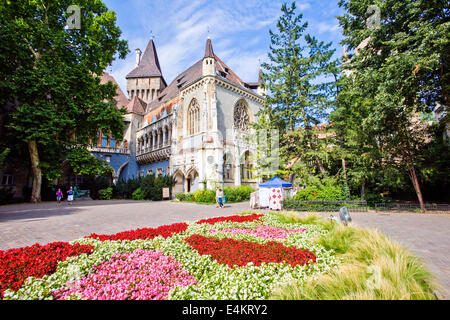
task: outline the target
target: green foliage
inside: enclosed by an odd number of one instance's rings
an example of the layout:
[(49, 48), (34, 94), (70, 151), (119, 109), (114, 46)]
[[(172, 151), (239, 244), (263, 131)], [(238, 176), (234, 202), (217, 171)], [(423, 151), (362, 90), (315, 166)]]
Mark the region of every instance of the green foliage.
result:
[[(117, 86), (110, 83), (100, 84), (100, 76), (104, 71), (117, 57), (123, 59), (129, 51), (125, 40), (121, 40), (121, 32), (116, 23), (116, 14), (107, 8), (103, 2), (98, 0), (78, 0), (36, 1), (19, 0), (15, 1), (2, 1), (0, 5), (0, 43), (0, 66), (0, 105), (8, 116), (3, 124), (7, 131), (9, 142), (17, 141), (24, 154), (27, 150), (27, 145), (37, 148), (30, 149), (28, 157), (39, 170), (33, 171), (33, 175), (42, 176), (51, 181), (60, 174), (61, 155), (65, 155), (73, 146), (85, 148), (100, 129), (104, 132), (109, 132), (118, 139), (123, 135), (124, 125), (122, 116), (125, 111), (121, 106), (116, 106), (115, 98)], [(74, 4), (81, 7), (81, 30), (69, 30), (65, 27), (67, 15), (65, 9)], [(35, 185), (32, 197), (33, 201), (40, 201), (40, 186)], [(4, 105), (9, 105), (9, 109), (3, 109)]]
[(294, 200), (303, 201), (310, 200), (308, 201), (321, 200), (346, 200), (344, 193), (341, 187), (337, 186), (323, 186), (319, 187), (308, 187), (297, 192), (298, 193), (294, 196)]
[(195, 198), (194, 193), (186, 193), (185, 196), (185, 201), (187, 201), (191, 202), (195, 201)]
[[(193, 193), (180, 193), (176, 195), (176, 198), (181, 201), (195, 202), (198, 203), (207, 203), (211, 204), (216, 202), (216, 191), (214, 190), (202, 189), (204, 190), (198, 190)], [(252, 187), (248, 186), (236, 186), (232, 187), (224, 187), (224, 194), (227, 199), (227, 202), (238, 202), (245, 201), (250, 199), (250, 193), (255, 191)]]
[[(448, 21), (448, 6), (445, 1), (433, 0), (428, 1), (414, 0), (399, 1), (391, 0), (380, 0), (375, 3), (380, 13), (380, 25), (369, 28), (367, 24), (368, 8), (373, 3), (362, 0), (342, 0), (338, 3), (346, 12), (338, 18), (343, 30), (343, 44), (350, 54), (343, 66), (351, 75), (342, 77), (341, 88), (337, 103), (337, 109), (332, 115), (331, 119), (337, 131), (337, 136), (343, 137), (338, 144), (352, 163), (349, 168), (349, 177), (359, 179), (359, 185), (365, 187), (365, 182), (370, 182), (374, 192), (383, 191), (383, 187), (393, 189), (386, 183), (398, 184), (410, 178), (411, 193), (416, 192), (418, 200), (422, 202), (421, 189), (427, 173), (441, 157), (434, 158), (427, 154), (434, 142), (427, 139), (431, 127), (423, 115), (429, 113), (439, 104), (445, 108), (449, 106), (448, 95), (450, 87), (449, 55), (450, 49), (450, 25)], [(401, 178), (394, 181), (385, 175), (386, 170), (396, 170)]]
[[(311, 174), (319, 174), (324, 177), (328, 175), (324, 166), (328, 160), (326, 139), (319, 139), (319, 133), (315, 126), (323, 121), (333, 104), (337, 88), (334, 82), (339, 72), (337, 68), (337, 61), (332, 58), (334, 51), (331, 47), (331, 43), (325, 43), (306, 33), (308, 23), (303, 21), (303, 14), (297, 13), (296, 2), (289, 4), (284, 3), (281, 8), (282, 13), (276, 25), (277, 31), (269, 30), (271, 41), (269, 55), (269, 62), (262, 64), (264, 85), (267, 90), (267, 94), (264, 106), (258, 114), (260, 119), (257, 125), (257, 129), (271, 129), (275, 128), (279, 130), (279, 139), (280, 171), (285, 171), (303, 178)], [(259, 165), (266, 171), (266, 150), (260, 150), (260, 156)]]
[(214, 203), (216, 202), (215, 197), (215, 190), (201, 189), (195, 192), (194, 195), (195, 202), (200, 203)]
[(366, 195), (366, 199), (368, 206), (373, 207), (374, 207), (376, 203), (390, 203), (392, 202), (392, 198), (390, 197), (384, 196), (380, 194), (369, 193)]
[(135, 200), (144, 200), (146, 195), (146, 192), (139, 187), (139, 188), (136, 189), (132, 194), (132, 199)]
[(113, 195), (113, 191), (112, 187), (109, 187), (105, 189), (102, 189), (98, 191), (100, 201), (101, 200), (111, 200)]
[(66, 159), (68, 160), (73, 169), (73, 172), (78, 175), (99, 176), (107, 175), (113, 172), (113, 169), (109, 166), (107, 162), (97, 158), (92, 155), (87, 149), (81, 148), (73, 148), (68, 154)]
[(5, 148), (1, 153), (0, 151), (0, 167), (3, 167), (3, 165), (5, 161), (5, 160), (10, 152), (10, 149), (9, 148)]
[(240, 185), (242, 186), (228, 187), (224, 187), (224, 194), (227, 198), (227, 202), (238, 202), (245, 201), (250, 199), (250, 194), (255, 191), (252, 187), (248, 186), (246, 186)]
[(176, 199), (178, 199), (179, 201), (183, 201), (187, 198), (186, 197), (185, 193), (179, 193), (177, 194), (176, 195)]
[(171, 190), (176, 183), (176, 180), (171, 176), (161, 176), (155, 177), (155, 175), (147, 175), (144, 177), (140, 177), (133, 179), (123, 180), (119, 180), (116, 185), (116, 191), (118, 197), (122, 197), (128, 199), (134, 199), (133, 193), (139, 188), (140, 190), (137, 194), (140, 198), (147, 200), (162, 200), (162, 188), (168, 188)]
[[(100, 193), (99, 195), (100, 190), (109, 188), (111, 183), (110, 177), (104, 176), (88, 176), (86, 180), (82, 186), (81, 189), (86, 189), (90, 190), (90, 197), (95, 200), (100, 198)], [(51, 197), (52, 201), (54, 197), (54, 194), (52, 194), (52, 199)]]

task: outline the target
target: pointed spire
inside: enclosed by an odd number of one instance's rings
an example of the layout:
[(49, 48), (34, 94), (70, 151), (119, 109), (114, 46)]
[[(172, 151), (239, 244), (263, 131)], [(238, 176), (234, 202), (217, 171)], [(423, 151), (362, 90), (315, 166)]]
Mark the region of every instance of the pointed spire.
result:
[(153, 39), (153, 36), (152, 36), (141, 58), (140, 57), (139, 65), (128, 74), (125, 78), (148, 77), (162, 77), (162, 74), (157, 53)]
[(214, 58), (215, 56), (213, 49), (211, 40), (208, 35), (208, 38), (206, 42), (205, 53), (204, 58), (209, 57), (210, 57)]

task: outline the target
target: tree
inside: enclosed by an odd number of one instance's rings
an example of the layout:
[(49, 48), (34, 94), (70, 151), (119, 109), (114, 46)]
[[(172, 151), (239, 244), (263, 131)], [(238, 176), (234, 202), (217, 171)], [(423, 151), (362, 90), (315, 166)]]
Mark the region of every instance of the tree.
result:
[[(40, 190), (43, 175), (51, 181), (57, 176), (62, 155), (80, 150), (89, 145), (89, 139), (95, 137), (100, 128), (104, 132), (110, 132), (117, 137), (121, 137), (123, 130), (122, 110), (118, 110), (113, 99), (116, 93), (116, 88), (111, 82), (100, 86), (100, 76), (104, 70), (117, 57), (124, 58), (128, 51), (127, 42), (120, 39), (121, 31), (116, 25), (116, 14), (107, 8), (100, 0), (49, 0), (33, 1), (17, 0), (0, 3), (0, 65), (5, 66), (0, 72), (0, 105), (11, 105), (10, 120), (6, 125), (27, 150), (30, 158), (33, 178), (32, 202), (40, 202)], [(77, 5), (80, 9), (80, 29), (69, 29), (65, 24), (72, 12), (65, 12), (72, 5)]]
[(367, 20), (373, 17), (370, 13), (369, 2), (364, 0), (341, 0), (338, 4), (348, 12), (338, 18), (343, 29), (344, 38), (343, 44), (354, 53), (349, 62), (345, 67), (351, 74), (351, 90), (357, 90), (366, 101), (370, 100), (370, 112), (365, 113), (360, 124), (362, 130), (374, 138), (385, 166), (402, 168), (409, 175), (422, 209), (425, 209), (417, 171), (417, 167), (426, 145), (425, 124), (420, 117), (420, 113), (432, 111), (438, 103), (448, 107), (448, 93), (450, 76), (449, 65), (450, 41), (448, 36), (450, 32), (449, 11), (446, 1), (434, 0), (427, 1), (415, 0), (400, 1), (384, 0), (376, 1), (377, 14), (379, 15), (380, 24), (369, 24)]
[(294, 1), (290, 6), (283, 4), (281, 9), (282, 14), (277, 23), (277, 33), (270, 30), (271, 42), (269, 56), (270, 62), (262, 64), (263, 70), (263, 77), (267, 93), (265, 105), (260, 114), (270, 119), (270, 127), (280, 129), (280, 147), (281, 163), (291, 175), (302, 171), (294, 169), (300, 165), (317, 168), (323, 176), (327, 175), (323, 162), (326, 161), (327, 147), (319, 137), (319, 131), (316, 126), (324, 120), (333, 103), (332, 98), (335, 87), (332, 81), (320, 79), (332, 75), (332, 68), (336, 66), (332, 59), (334, 50), (330, 49), (331, 43), (324, 44), (305, 32), (309, 23), (302, 22), (303, 14), (296, 14), (296, 6)]

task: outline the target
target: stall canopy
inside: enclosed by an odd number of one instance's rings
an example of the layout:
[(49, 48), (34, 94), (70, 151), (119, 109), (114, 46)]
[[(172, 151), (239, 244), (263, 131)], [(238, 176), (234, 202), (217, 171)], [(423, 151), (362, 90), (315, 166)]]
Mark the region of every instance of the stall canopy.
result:
[(292, 187), (292, 184), (288, 182), (286, 182), (282, 180), (276, 176), (275, 175), (272, 179), (264, 183), (260, 184), (259, 183), (259, 187), (264, 188), (275, 188), (273, 187), (282, 188), (288, 188)]

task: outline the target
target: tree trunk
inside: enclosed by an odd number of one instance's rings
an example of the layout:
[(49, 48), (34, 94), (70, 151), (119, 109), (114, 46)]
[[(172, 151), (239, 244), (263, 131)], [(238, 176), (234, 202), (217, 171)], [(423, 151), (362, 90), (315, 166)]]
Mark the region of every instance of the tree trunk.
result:
[(365, 184), (365, 180), (363, 177), (361, 184), (361, 198), (362, 200), (366, 200), (366, 193)]
[(414, 165), (409, 168), (409, 177), (410, 177), (416, 192), (416, 194), (418, 198), (422, 212), (425, 212), (425, 208), (423, 199), (421, 191), (419, 182), (416, 173)]
[(33, 178), (31, 201), (32, 203), (36, 203), (41, 201), (41, 193), (42, 173), (39, 167), (39, 156), (36, 142), (37, 141), (33, 140), (28, 143), (28, 147), (31, 161), (32, 174)]
[(346, 162), (344, 158), (340, 159), (342, 160), (342, 166), (344, 179), (347, 180), (346, 167)]
[(325, 178), (327, 174), (327, 173), (322, 163), (322, 162), (319, 157), (314, 157), (316, 158), (316, 162), (320, 171)]

